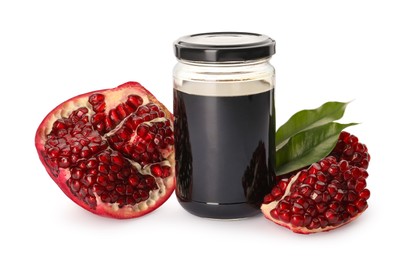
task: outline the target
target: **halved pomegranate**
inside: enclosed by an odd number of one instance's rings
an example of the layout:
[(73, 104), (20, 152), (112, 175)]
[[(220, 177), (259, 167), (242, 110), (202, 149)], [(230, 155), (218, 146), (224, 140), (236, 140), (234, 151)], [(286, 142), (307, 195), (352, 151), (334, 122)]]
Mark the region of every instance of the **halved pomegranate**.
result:
[(307, 234), (332, 230), (348, 223), (352, 221), (362, 214), (368, 207), (367, 201), (370, 196), (370, 191), (366, 187), (366, 179), (368, 176), (367, 168), (370, 160), (370, 156), (366, 146), (358, 141), (357, 137), (346, 132), (342, 132), (335, 147), (329, 156), (299, 171), (288, 178), (281, 179), (268, 195), (264, 196), (264, 201), (261, 208), (266, 218), (297, 233)]
[(174, 163), (173, 117), (166, 107), (162, 104), (148, 91), (137, 82), (128, 82), (115, 88), (86, 93), (72, 98), (64, 102), (51, 111), (43, 120), (36, 133), (35, 142), (40, 159), (50, 176), (67, 196), (83, 208), (99, 215), (116, 218), (132, 218), (141, 216), (155, 210), (169, 198), (175, 188)]

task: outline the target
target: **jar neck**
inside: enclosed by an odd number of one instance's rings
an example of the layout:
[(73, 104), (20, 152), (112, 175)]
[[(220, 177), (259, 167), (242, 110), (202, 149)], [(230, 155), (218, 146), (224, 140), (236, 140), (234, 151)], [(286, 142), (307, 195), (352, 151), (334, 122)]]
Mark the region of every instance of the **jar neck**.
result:
[(179, 59), (178, 58), (178, 62), (188, 65), (193, 66), (217, 67), (229, 67), (250, 66), (257, 66), (267, 64), (270, 60), (270, 58), (265, 58), (256, 60), (236, 61), (218, 62), (209, 62), (195, 61)]
[(181, 80), (185, 80), (209, 82), (235, 82), (261, 80), (271, 81), (274, 77), (274, 67), (269, 63), (269, 59), (261, 59), (257, 60), (251, 60), (243, 62), (222, 62), (216, 63), (198, 62), (194, 62), (186, 60), (179, 60), (174, 68), (173, 73), (174, 78)]

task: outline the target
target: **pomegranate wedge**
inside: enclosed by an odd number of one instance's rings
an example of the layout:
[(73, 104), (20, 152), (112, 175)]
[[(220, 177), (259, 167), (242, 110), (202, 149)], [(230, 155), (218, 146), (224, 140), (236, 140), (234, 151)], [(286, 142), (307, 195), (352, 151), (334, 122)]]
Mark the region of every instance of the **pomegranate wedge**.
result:
[(174, 161), (173, 117), (166, 107), (162, 104), (148, 91), (137, 82), (128, 82), (115, 88), (91, 92), (74, 97), (64, 102), (51, 111), (44, 119), (38, 128), (35, 139), (35, 143), (40, 159), (50, 176), (67, 196), (86, 210), (99, 215), (115, 218), (135, 218), (153, 211), (167, 200), (175, 188)]

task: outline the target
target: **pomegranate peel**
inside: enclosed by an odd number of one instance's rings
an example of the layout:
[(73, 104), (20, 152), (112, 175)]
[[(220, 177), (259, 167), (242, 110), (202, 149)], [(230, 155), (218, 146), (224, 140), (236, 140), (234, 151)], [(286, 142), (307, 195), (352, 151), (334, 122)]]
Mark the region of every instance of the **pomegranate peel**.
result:
[(74, 97), (64, 102), (51, 111), (44, 119), (38, 128), (35, 138), (35, 144), (41, 161), (50, 176), (67, 196), (83, 208), (98, 215), (115, 218), (132, 218), (141, 216), (154, 210), (164, 203), (170, 196), (175, 188), (174, 163), (173, 116), (165, 106), (161, 103), (147, 90), (137, 82), (128, 82), (115, 88), (96, 91)]

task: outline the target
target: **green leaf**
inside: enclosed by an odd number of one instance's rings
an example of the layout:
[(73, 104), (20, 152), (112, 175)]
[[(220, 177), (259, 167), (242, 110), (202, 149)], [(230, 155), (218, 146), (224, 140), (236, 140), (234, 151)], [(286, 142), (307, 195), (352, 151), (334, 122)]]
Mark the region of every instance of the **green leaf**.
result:
[(315, 109), (307, 110), (302, 110), (296, 113), (284, 124), (277, 130), (276, 135), (276, 150), (277, 150), (284, 146), (291, 137), (303, 131), (332, 122), (339, 119), (343, 116), (345, 109), (348, 103), (338, 102), (328, 102)]
[(342, 124), (333, 122), (330, 122), (298, 133), (290, 138), (288, 142), (279, 149), (276, 153), (276, 175), (282, 175), (294, 171), (318, 161), (329, 155), (336, 144), (341, 131), (348, 126), (356, 125), (357, 123)]

